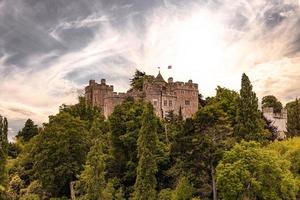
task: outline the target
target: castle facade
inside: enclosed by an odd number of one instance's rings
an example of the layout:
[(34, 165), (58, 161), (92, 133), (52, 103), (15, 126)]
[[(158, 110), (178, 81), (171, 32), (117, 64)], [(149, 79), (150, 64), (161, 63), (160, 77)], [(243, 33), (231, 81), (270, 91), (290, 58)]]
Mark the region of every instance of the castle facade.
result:
[(142, 99), (153, 104), (157, 117), (163, 118), (167, 116), (170, 111), (172, 111), (176, 114), (182, 113), (183, 118), (187, 118), (192, 116), (198, 109), (198, 84), (194, 83), (190, 80), (187, 82), (173, 82), (173, 78), (169, 78), (167, 83), (164, 79), (160, 73), (151, 81), (144, 81), (142, 90), (132, 89), (129, 90), (125, 93), (120, 93), (114, 92), (114, 88), (113, 85), (107, 85), (105, 79), (102, 79), (100, 83), (95, 82), (95, 80), (90, 80), (89, 85), (85, 87), (85, 96), (87, 101), (93, 105), (100, 107), (105, 117), (107, 117), (112, 113), (115, 107), (123, 102), (127, 97), (131, 97), (135, 99), (135, 100)]

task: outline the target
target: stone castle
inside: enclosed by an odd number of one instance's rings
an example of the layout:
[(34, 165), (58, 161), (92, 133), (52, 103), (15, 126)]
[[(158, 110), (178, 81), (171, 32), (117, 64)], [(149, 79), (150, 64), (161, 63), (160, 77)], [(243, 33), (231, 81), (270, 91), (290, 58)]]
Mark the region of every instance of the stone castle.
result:
[[(101, 83), (97, 83), (94, 79), (89, 81), (89, 85), (85, 87), (85, 96), (87, 101), (93, 105), (100, 107), (105, 117), (107, 117), (112, 113), (115, 107), (123, 102), (126, 98), (131, 97), (136, 100), (141, 99), (151, 102), (158, 117), (162, 118), (166, 117), (169, 112), (172, 111), (176, 114), (178, 114), (180, 109), (184, 119), (190, 117), (198, 110), (198, 96), (199, 92), (198, 88), (198, 84), (194, 83), (190, 80), (187, 82), (174, 82), (170, 76), (167, 83), (159, 72), (158, 75), (151, 81), (144, 81), (142, 90), (135, 89), (131, 89), (124, 93), (120, 93), (114, 92), (114, 88), (113, 85), (107, 85), (105, 79), (101, 79)], [(265, 108), (262, 110), (265, 118), (270, 121), (272, 125), (276, 127), (278, 131), (278, 138), (284, 138), (287, 130), (287, 110), (283, 109), (280, 113), (274, 113), (273, 108)]]
[(176, 115), (181, 111), (183, 118), (187, 118), (192, 116), (198, 109), (198, 84), (194, 83), (190, 80), (187, 82), (174, 82), (173, 78), (169, 78), (167, 83), (159, 72), (155, 79), (151, 81), (144, 81), (143, 86), (141, 90), (135, 89), (131, 89), (124, 93), (120, 93), (114, 92), (114, 88), (113, 85), (107, 85), (105, 79), (102, 79), (100, 83), (95, 82), (95, 80), (90, 80), (89, 85), (85, 87), (85, 96), (87, 101), (93, 105), (100, 107), (105, 117), (108, 117), (113, 111), (115, 107), (123, 102), (126, 98), (131, 97), (135, 99), (143, 99), (149, 102), (151, 102), (155, 110), (157, 116), (163, 118), (167, 116), (170, 111), (173, 111)]

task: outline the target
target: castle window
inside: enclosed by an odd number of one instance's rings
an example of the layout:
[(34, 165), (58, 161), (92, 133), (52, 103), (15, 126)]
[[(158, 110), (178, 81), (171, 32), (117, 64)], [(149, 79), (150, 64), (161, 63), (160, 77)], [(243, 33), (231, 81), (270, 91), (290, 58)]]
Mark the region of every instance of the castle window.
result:
[(171, 108), (172, 104), (172, 100), (169, 100), (169, 105)]
[(157, 100), (153, 100), (154, 107), (155, 106), (157, 106)]
[(184, 94), (184, 91), (182, 89), (181, 93)]
[(166, 100), (164, 100), (164, 106), (167, 106), (168, 105), (168, 101)]
[(189, 100), (185, 100), (185, 105), (190, 105), (190, 101)]

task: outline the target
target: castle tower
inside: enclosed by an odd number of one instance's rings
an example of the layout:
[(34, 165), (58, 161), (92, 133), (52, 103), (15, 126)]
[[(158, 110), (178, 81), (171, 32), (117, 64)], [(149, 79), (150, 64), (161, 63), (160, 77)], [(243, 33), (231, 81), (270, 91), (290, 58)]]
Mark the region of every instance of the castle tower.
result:
[(91, 80), (90, 79), (89, 84), (86, 88), (85, 86), (85, 95), (86, 99), (90, 104), (94, 106), (99, 106), (97, 107), (101, 108), (102, 113), (104, 113), (104, 98), (108, 95), (112, 94), (113, 92), (113, 86), (111, 85), (107, 85), (105, 79), (101, 79), (101, 80), (100, 84), (96, 83), (95, 80)]

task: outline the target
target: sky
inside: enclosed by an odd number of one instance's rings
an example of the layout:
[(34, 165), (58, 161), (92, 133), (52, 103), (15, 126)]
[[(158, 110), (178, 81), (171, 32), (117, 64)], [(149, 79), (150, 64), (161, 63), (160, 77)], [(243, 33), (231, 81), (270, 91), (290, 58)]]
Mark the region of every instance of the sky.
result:
[[(99, 80), (106, 77), (107, 82), (114, 85), (116, 91), (126, 91), (129, 86), (129, 80), (136, 68), (149, 74), (156, 75), (159, 67), (166, 80), (170, 75), (179, 81), (186, 81), (190, 79), (199, 84), (200, 93), (207, 97), (215, 94), (215, 88), (219, 85), (238, 91), (240, 87), (240, 80), (243, 72), (247, 73), (259, 98), (272, 94), (285, 103), (298, 97), (300, 93), (300, 19), (300, 0), (150, 0), (12, 0), (0, 0), (0, 114), (7, 117), (9, 122), (9, 139), (13, 137), (23, 125), (26, 119), (30, 118), (39, 124), (47, 122), (48, 116), (57, 113), (59, 105), (76, 103), (78, 95), (83, 93), (83, 89), (90, 79)], [(172, 65), (172, 70), (167, 69), (167, 65)]]

